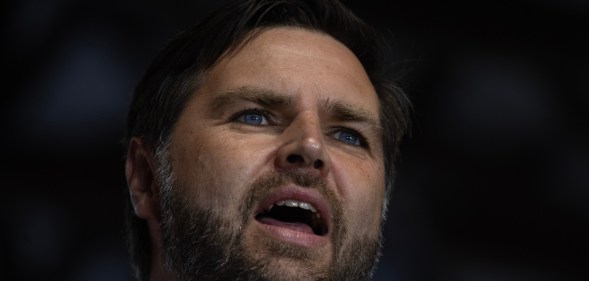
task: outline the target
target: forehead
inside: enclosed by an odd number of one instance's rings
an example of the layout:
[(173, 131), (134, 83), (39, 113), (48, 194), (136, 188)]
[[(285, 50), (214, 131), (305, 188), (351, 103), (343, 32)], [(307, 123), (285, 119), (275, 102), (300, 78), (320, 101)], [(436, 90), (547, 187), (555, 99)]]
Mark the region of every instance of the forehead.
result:
[(378, 99), (372, 84), (362, 65), (354, 54), (344, 45), (330, 36), (319, 32), (300, 28), (286, 27), (278, 27), (261, 30), (257, 30), (248, 41), (233, 52), (219, 61), (209, 72), (205, 81), (205, 93), (215, 93), (230, 91), (238, 88), (249, 87), (256, 88), (262, 86), (272, 91), (282, 93), (293, 97), (304, 96), (305, 100), (314, 99), (318, 101), (327, 100), (339, 100), (360, 106), (371, 112), (378, 113)]

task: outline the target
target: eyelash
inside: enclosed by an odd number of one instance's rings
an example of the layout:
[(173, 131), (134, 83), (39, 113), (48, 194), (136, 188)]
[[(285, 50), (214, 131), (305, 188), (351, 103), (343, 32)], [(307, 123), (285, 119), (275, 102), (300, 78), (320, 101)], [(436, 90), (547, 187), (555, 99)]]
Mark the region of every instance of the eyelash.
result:
[[(257, 114), (261, 115), (265, 118), (269, 125), (274, 125), (273, 119), (273, 115), (269, 112), (265, 110), (258, 108), (247, 108), (249, 109), (242, 110), (234, 114), (230, 119), (234, 122), (243, 123), (241, 124), (246, 124), (244, 121), (238, 120), (247, 114)], [(345, 127), (336, 127), (329, 130), (329, 135), (333, 135), (337, 133), (350, 133), (356, 135), (358, 139), (359, 145), (356, 146), (365, 148), (369, 148), (368, 141), (367, 143), (366, 139), (363, 134), (353, 129)], [(263, 125), (250, 125), (253, 126), (265, 126)], [(357, 145), (348, 144), (351, 146), (355, 146)]]
[[(257, 114), (262, 115), (264, 119), (265, 118), (269, 125), (271, 125), (275, 124), (273, 121), (273, 115), (269, 112), (265, 110), (258, 108), (251, 108), (243, 110), (242, 110), (232, 115), (230, 119), (234, 122), (238, 122), (240, 123), (247, 124), (246, 123), (240, 120), (237, 120), (247, 114)], [(263, 125), (258, 125), (261, 126)]]
[[(356, 130), (350, 128), (344, 127), (335, 127), (337, 128), (333, 128), (330, 132), (330, 136), (331, 135), (338, 133), (350, 133), (356, 135), (358, 139), (358, 147), (369, 148), (368, 141), (367, 143), (366, 139), (363, 134)], [(353, 145), (351, 146), (355, 146), (357, 145)]]

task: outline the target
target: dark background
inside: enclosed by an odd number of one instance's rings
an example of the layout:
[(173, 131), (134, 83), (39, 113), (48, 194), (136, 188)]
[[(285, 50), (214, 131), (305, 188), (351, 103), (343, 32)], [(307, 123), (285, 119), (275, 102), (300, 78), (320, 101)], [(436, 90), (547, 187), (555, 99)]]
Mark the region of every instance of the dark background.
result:
[[(589, 280), (589, 70), (589, 1), (573, 0), (435, 2), (431, 1), (367, 1), (349, 0), (344, 2), (366, 21), (391, 35), (398, 52), (398, 69), (405, 75), (400, 83), (414, 100), (415, 112), (413, 135), (404, 142), (398, 177), (385, 229), (386, 247), (375, 280), (430, 281)], [(0, 212), (0, 280), (131, 280), (123, 237), (123, 191), (126, 185), (123, 173), (123, 153), (118, 143), (123, 134), (124, 120), (131, 93), (148, 63), (167, 40), (225, 1), (122, 1), (25, 0), (3, 3), (3, 85), (0, 121), (2, 152)]]

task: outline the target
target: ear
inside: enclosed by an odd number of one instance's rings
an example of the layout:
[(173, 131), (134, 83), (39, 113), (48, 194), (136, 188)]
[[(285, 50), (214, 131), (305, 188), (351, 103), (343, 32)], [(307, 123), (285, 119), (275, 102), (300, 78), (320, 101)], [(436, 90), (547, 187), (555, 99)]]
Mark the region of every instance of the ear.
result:
[(155, 160), (154, 153), (150, 146), (140, 138), (135, 137), (130, 140), (125, 166), (125, 172), (130, 195), (134, 210), (137, 216), (146, 220), (159, 220), (160, 209), (159, 204), (159, 186), (156, 180)]

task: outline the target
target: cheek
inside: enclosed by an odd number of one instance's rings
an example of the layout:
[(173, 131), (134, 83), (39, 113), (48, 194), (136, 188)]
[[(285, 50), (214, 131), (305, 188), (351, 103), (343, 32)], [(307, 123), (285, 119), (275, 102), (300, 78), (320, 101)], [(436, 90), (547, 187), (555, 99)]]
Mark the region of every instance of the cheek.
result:
[(222, 139), (213, 141), (210, 136), (206, 137), (199, 134), (193, 134), (189, 137), (182, 140), (176, 147), (173, 159), (173, 167), (177, 183), (177, 188), (183, 189), (182, 191), (190, 201), (195, 203), (198, 207), (208, 209), (223, 209), (229, 212), (230, 210), (226, 207), (235, 201), (238, 197), (237, 187), (235, 182), (241, 173), (229, 156), (234, 153)]
[[(346, 216), (349, 221), (350, 231), (360, 233), (363, 231), (367, 234), (373, 234), (378, 233), (381, 217), (381, 211), (384, 193), (384, 177), (382, 165), (368, 161), (363, 162), (365, 163), (360, 164), (335, 167), (336, 171), (340, 171), (337, 175), (339, 179), (340, 193), (344, 202), (344, 207), (347, 211)], [(345, 162), (349, 164), (354, 162)]]
[(247, 190), (248, 185), (263, 163), (261, 149), (253, 148), (246, 142), (224, 132), (210, 132), (206, 134), (193, 134), (178, 145), (175, 155), (174, 168), (179, 184), (187, 196), (200, 207), (212, 210), (221, 210), (219, 214), (228, 217), (236, 217), (238, 208), (241, 204)]

